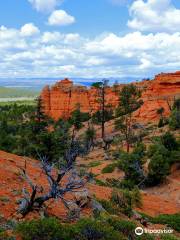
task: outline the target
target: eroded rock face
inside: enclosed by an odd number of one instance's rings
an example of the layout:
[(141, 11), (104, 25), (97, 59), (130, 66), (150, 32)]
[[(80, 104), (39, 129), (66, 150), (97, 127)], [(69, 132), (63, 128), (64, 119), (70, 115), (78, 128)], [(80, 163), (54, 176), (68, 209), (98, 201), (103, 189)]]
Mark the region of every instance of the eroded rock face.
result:
[[(62, 117), (64, 118), (68, 118), (72, 112), (76, 109), (78, 104), (80, 105), (80, 108), (82, 112), (94, 112), (98, 110), (99, 109), (98, 94), (97, 89), (93, 87), (89, 89), (83, 86), (79, 86), (73, 85), (73, 82), (68, 79), (65, 79), (58, 82), (53, 86), (52, 87), (46, 86), (43, 90), (41, 94), (42, 103), (43, 103), (44, 112), (49, 116), (56, 120), (57, 120)], [(108, 87), (106, 91), (106, 104), (110, 104), (114, 107), (117, 106), (118, 102), (118, 95), (112, 88)]]
[(159, 115), (157, 114), (157, 110), (162, 107), (164, 108), (164, 116), (168, 117), (170, 113), (170, 108), (172, 107), (174, 100), (175, 99), (180, 97), (180, 71), (178, 71), (174, 73), (166, 73), (168, 74), (163, 73), (156, 75), (154, 80), (150, 81), (146, 89), (142, 94), (142, 98), (144, 103), (141, 108), (136, 111), (135, 115), (138, 120), (140, 120), (144, 122), (153, 122), (158, 120), (159, 119)]
[[(72, 112), (77, 106), (78, 103), (82, 112), (94, 112), (99, 109), (98, 94), (97, 89), (92, 87), (91, 88), (87, 88), (83, 86), (79, 86), (73, 85), (73, 82), (68, 79), (65, 79), (58, 82), (52, 87), (47, 86), (42, 90), (41, 96), (45, 113), (49, 116), (56, 120), (60, 118), (68, 118)], [(164, 108), (164, 116), (169, 116), (170, 111), (170, 107), (173, 104), (174, 98), (180, 97), (180, 71), (173, 73), (162, 73), (155, 76), (154, 80), (146, 80), (139, 83), (135, 83), (142, 91), (142, 99), (144, 103), (141, 108), (136, 111), (134, 115), (139, 121), (146, 122), (152, 122), (156, 121), (160, 118), (157, 113), (157, 110), (162, 107)], [(114, 87), (108, 87), (106, 90), (106, 103), (111, 104), (113, 108), (117, 106), (119, 97), (117, 91), (114, 91)], [(120, 84), (116, 90), (119, 90), (124, 86)]]

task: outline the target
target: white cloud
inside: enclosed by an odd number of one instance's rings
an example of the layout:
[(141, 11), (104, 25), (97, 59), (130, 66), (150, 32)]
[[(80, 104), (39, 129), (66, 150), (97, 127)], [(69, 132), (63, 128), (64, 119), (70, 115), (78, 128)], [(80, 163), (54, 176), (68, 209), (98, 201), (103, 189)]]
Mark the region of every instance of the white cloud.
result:
[(90, 57), (85, 61), (85, 65), (88, 66), (101, 66), (105, 64), (106, 62), (106, 60), (102, 58), (98, 57), (90, 56), (92, 57)]
[(150, 62), (150, 60), (143, 58), (141, 59), (140, 60), (141, 64), (140, 64), (139, 68), (143, 70), (146, 69), (150, 68), (154, 65)]
[(65, 39), (65, 43), (68, 43), (66, 44), (70, 43), (71, 44), (78, 41), (80, 39), (80, 35), (76, 33), (75, 34), (71, 33), (67, 34), (66, 33)]
[(0, 29), (0, 51), (2, 51), (6, 53), (7, 50), (8, 52), (8, 49), (11, 49), (11, 51), (16, 51), (14, 50), (20, 51), (24, 49), (26, 49), (27, 45), (25, 39), (21, 38), (20, 35), (20, 31), (19, 31), (16, 29), (6, 28), (5, 26), (1, 26)]
[(39, 33), (40, 32), (38, 28), (39, 27), (37, 27), (32, 23), (29, 23), (25, 24), (25, 25), (21, 27), (21, 35), (27, 37), (29, 37)]
[(69, 25), (75, 22), (75, 18), (67, 13), (66, 11), (62, 10), (56, 10), (54, 11), (53, 11), (48, 20), (48, 24), (50, 25), (54, 25), (63, 26)]
[(64, 1), (62, 0), (28, 0), (37, 11), (46, 12), (52, 12), (55, 8), (58, 5)]
[(42, 43), (51, 44), (49, 43), (57, 44), (61, 41), (62, 42), (65, 44), (69, 44), (74, 45), (72, 44), (77, 43), (79, 42), (81, 38), (79, 34), (75, 33), (62, 34), (62, 33), (55, 31), (57, 32), (44, 32), (41, 38)]
[(150, 77), (148, 75), (164, 71), (171, 71), (178, 70), (180, 66), (180, 33), (156, 33), (144, 34), (141, 32), (133, 32), (121, 36), (111, 33), (101, 35), (92, 39), (84, 38), (77, 33), (71, 33), (65, 34), (57, 31), (51, 32), (39, 32), (39, 34), (31, 35), (27, 36), (22, 34), (22, 28), (18, 29), (8, 28), (1, 26), (0, 31), (0, 77), (10, 77), (16, 74), (16, 77), (57, 77), (61, 76), (74, 77), (110, 77), (135, 76)]
[(128, 26), (133, 29), (136, 29), (142, 31), (155, 31), (164, 32), (162, 31), (174, 32), (179, 31), (180, 21), (180, 9), (174, 8), (176, 7), (172, 5), (171, 0), (146, 0), (148, 1), (141, 0), (137, 0), (133, 2), (133, 3), (130, 7), (129, 11), (132, 19), (128, 21)]
[(42, 42), (45, 43), (54, 43), (62, 40), (63, 38), (63, 34), (62, 34), (58, 32), (44, 32), (42, 36)]

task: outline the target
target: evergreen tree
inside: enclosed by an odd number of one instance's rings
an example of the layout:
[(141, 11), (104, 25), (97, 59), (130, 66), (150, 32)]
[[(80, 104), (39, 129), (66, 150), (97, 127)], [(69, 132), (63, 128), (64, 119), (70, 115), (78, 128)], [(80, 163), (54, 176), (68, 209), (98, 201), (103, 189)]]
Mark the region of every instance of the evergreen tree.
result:
[(115, 123), (116, 129), (120, 130), (123, 135), (125, 139), (127, 148), (127, 152), (129, 152), (131, 140), (133, 135), (132, 122), (132, 113), (138, 109), (142, 104), (143, 103), (142, 100), (140, 100), (141, 93), (135, 85), (131, 84), (123, 87), (120, 93), (119, 99), (119, 103), (118, 107), (116, 111), (116, 117), (118, 118)]
[(100, 82), (97, 82), (91, 85), (97, 89), (97, 101), (99, 104), (99, 111), (98, 111), (93, 115), (92, 119), (94, 123), (100, 123), (101, 125), (101, 136), (103, 140), (105, 137), (105, 123), (111, 119), (113, 114), (112, 107), (108, 104), (106, 102), (106, 90), (108, 87), (108, 80), (105, 79)]
[(72, 112), (71, 117), (69, 120), (69, 122), (73, 125), (76, 130), (78, 130), (82, 128), (83, 126), (83, 122), (88, 121), (90, 117), (88, 113), (85, 113), (81, 112), (80, 107), (80, 105), (78, 104), (75, 110)]
[(163, 127), (165, 123), (163, 114), (164, 112), (164, 108), (162, 107), (158, 109), (157, 112), (157, 113), (160, 117), (158, 125), (159, 128)]
[(180, 129), (180, 99), (176, 99), (178, 100), (175, 100), (174, 105), (173, 105), (169, 121), (169, 125), (172, 130)]
[(149, 164), (148, 169), (149, 169), (148, 178), (151, 184), (155, 185), (162, 182), (166, 177), (169, 173), (169, 162), (167, 157), (164, 157), (162, 153), (158, 153), (153, 155)]

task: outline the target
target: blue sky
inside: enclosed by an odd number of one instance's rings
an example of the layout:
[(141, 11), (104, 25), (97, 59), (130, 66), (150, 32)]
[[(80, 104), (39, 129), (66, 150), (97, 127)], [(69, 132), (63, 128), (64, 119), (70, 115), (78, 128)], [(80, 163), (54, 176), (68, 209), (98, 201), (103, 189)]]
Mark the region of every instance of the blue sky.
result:
[(46, 24), (49, 13), (48, 11), (42, 11), (40, 12), (36, 11), (28, 0), (6, 0), (1, 3), (0, 12), (0, 24), (9, 27), (19, 28), (26, 23), (33, 22), (37, 26), (43, 31), (54, 31), (52, 30), (67, 32), (77, 32), (86, 36), (95, 36), (102, 33), (102, 32), (111, 31), (118, 33), (122, 31), (126, 30), (126, 22), (128, 18), (128, 10), (126, 4), (119, 5), (113, 4), (111, 0), (94, 0), (90, 1), (86, 0), (65, 0), (61, 5), (57, 5), (57, 9), (63, 9), (72, 15), (76, 17), (76, 23), (65, 27), (59, 26), (49, 26)]
[(83, 77), (87, 78), (104, 77), (116, 77), (120, 78), (131, 77), (140, 78), (152, 76), (159, 72), (175, 71), (180, 69), (180, 0), (173, 0), (93, 0), (7, 0), (0, 3), (0, 78), (11, 77), (15, 78), (24, 77)]

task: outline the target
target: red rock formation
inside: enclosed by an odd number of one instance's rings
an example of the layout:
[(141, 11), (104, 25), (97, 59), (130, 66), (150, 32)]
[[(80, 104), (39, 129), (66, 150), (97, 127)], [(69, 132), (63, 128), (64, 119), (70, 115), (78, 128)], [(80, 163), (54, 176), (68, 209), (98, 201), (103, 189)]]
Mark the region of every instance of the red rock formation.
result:
[[(83, 86), (79, 86), (73, 85), (73, 82), (68, 79), (64, 79), (64, 80), (58, 82), (53, 86), (50, 89), (48, 85), (44, 88), (41, 94), (41, 98), (43, 103), (44, 112), (49, 116), (50, 116), (56, 120), (57, 120), (61, 117), (68, 118), (73, 110), (75, 110), (78, 104), (80, 105), (80, 108), (82, 112), (93, 112), (98, 110), (99, 108), (99, 104), (97, 100), (98, 98), (98, 94), (97, 89), (93, 87), (89, 89)], [(118, 94), (114, 92), (112, 88), (108, 87), (106, 90), (106, 102), (107, 104), (111, 104), (113, 106), (117, 106), (118, 100)]]
[[(79, 104), (82, 112), (96, 112), (99, 108), (99, 104), (97, 100), (98, 96), (97, 89), (92, 87), (87, 89), (86, 87), (73, 85), (73, 82), (68, 79), (63, 80), (58, 82), (52, 87), (47, 86), (42, 90), (41, 96), (44, 108), (45, 113), (53, 118), (57, 120), (61, 117), (68, 118), (73, 110), (76, 108), (77, 104)], [(145, 122), (157, 121), (159, 117), (156, 110), (162, 107), (165, 109), (164, 115), (167, 116), (170, 114), (169, 104), (172, 105), (174, 98), (180, 96), (180, 71), (173, 73), (162, 73), (156, 76), (154, 80), (145, 80), (139, 83), (135, 83), (142, 91), (142, 98), (144, 102), (143, 106), (133, 115), (140, 121)], [(106, 103), (110, 104), (114, 107), (116, 107), (118, 103), (118, 95), (111, 86), (106, 89)], [(119, 90), (122, 86), (124, 85), (119, 85)]]
[(178, 71), (174, 73), (163, 73), (156, 75), (154, 80), (150, 81), (149, 82), (147, 89), (142, 93), (142, 98), (144, 103), (140, 109), (136, 112), (135, 116), (140, 120), (144, 122), (158, 121), (159, 117), (157, 111), (159, 108), (163, 107), (165, 111), (164, 112), (164, 116), (168, 117), (170, 113), (170, 108), (172, 105), (174, 101), (174, 99), (180, 97), (180, 71)]

